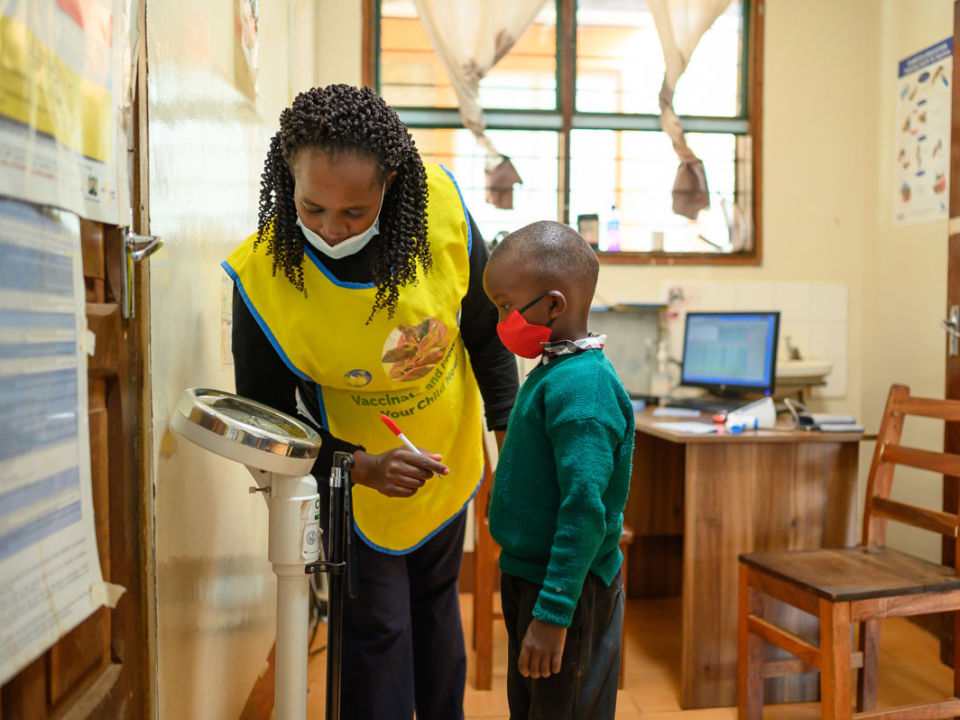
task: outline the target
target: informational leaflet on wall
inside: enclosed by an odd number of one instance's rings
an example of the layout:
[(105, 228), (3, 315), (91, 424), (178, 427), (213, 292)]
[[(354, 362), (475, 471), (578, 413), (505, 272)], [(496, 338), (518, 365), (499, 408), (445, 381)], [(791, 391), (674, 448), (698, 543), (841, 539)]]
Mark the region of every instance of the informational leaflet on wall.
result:
[(0, 200), (0, 685), (102, 605), (103, 584), (96, 543), (92, 499), (84, 331), (84, 287), (81, 265), (79, 221), (76, 215), (9, 200)]
[(952, 65), (952, 37), (901, 60), (898, 70), (895, 146), (895, 221), (899, 224), (913, 224), (948, 219), (948, 198)]
[(138, 3), (132, 0), (0, 0), (0, 184), (5, 194), (33, 202), (65, 208), (90, 219), (117, 224), (129, 223), (129, 178), (127, 156), (133, 78), (131, 13)]

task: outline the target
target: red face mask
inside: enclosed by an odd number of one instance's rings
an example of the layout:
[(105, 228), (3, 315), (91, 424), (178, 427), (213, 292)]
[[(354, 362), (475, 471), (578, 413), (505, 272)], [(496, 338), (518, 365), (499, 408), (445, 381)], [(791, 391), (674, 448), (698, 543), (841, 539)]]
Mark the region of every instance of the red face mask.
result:
[(533, 324), (528, 322), (521, 314), (549, 294), (548, 291), (518, 310), (513, 310), (505, 319), (498, 323), (497, 328), (498, 335), (506, 348), (518, 356), (530, 359), (536, 358), (544, 352), (541, 343), (549, 341), (552, 332), (549, 326)]

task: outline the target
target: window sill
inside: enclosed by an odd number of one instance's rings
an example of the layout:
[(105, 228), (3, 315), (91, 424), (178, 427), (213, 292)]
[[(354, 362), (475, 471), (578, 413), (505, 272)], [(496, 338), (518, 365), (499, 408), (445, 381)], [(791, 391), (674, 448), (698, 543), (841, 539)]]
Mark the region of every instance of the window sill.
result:
[(666, 265), (664, 266), (688, 265), (757, 266), (761, 265), (761, 258), (757, 252), (743, 253), (698, 253), (654, 252), (597, 252), (598, 261), (603, 264)]

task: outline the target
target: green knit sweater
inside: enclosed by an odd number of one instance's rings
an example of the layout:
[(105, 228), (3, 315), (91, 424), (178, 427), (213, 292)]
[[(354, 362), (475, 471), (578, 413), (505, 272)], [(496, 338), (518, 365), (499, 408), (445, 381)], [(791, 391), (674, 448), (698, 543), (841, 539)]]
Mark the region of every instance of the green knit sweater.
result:
[(522, 385), (509, 420), (508, 429), (498, 462), (489, 513), (490, 532), (501, 547), (500, 567), (503, 572), (542, 585), (533, 616), (553, 625), (569, 627), (588, 570), (608, 584), (614, 579), (623, 559), (618, 547), (622, 526), (622, 512), (629, 489), (634, 431), (633, 407), (611, 364), (597, 348), (556, 358), (532, 371)]

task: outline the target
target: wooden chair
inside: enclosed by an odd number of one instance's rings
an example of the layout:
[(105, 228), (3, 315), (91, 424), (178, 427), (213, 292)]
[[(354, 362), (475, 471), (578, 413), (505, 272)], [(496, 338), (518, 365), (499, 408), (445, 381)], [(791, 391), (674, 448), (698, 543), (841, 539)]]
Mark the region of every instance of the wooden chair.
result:
[[(738, 674), (738, 708), (740, 720), (761, 720), (764, 678), (819, 671), (822, 718), (905, 720), (909, 718), (933, 719), (960, 716), (960, 642), (954, 642), (954, 697), (937, 702), (876, 711), (879, 631), (882, 618), (954, 611), (954, 636), (960, 638), (960, 580), (957, 569), (960, 561), (960, 517), (954, 513), (917, 507), (889, 498), (896, 464), (950, 476), (960, 476), (960, 455), (904, 447), (900, 443), (905, 415), (917, 415), (960, 423), (960, 401), (928, 399), (910, 396), (908, 387), (895, 385), (890, 390), (870, 468), (865, 503), (862, 544), (851, 548), (760, 552), (740, 555)], [(891, 519), (947, 536), (954, 544), (954, 567), (939, 565), (885, 547), (886, 522)], [(761, 616), (766, 597), (773, 597), (819, 618), (819, 647)], [(792, 654), (796, 659), (764, 660), (764, 640)], [(857, 669), (857, 713), (852, 715), (851, 669)], [(851, 622), (859, 625), (859, 651), (851, 649)]]
[[(488, 516), (489, 498), (493, 482), (493, 474), (487, 450), (484, 445), (484, 473), (481, 485), (474, 498), (474, 517), (476, 529), (474, 575), (474, 598), (472, 643), (476, 659), (475, 690), (489, 690), (492, 686), (492, 670), (493, 660), (492, 643), (493, 623), (503, 617), (501, 611), (493, 605), (493, 597), (498, 579), (498, 564), (500, 548), (490, 534)], [(619, 546), (624, 557), (623, 568), (623, 582), (625, 597), (627, 588), (627, 554), (634, 537), (633, 529), (624, 524)], [(624, 687), (625, 659), (622, 655), (618, 684), (619, 689)]]
[(484, 472), (481, 484), (474, 498), (475, 544), (473, 630), (473, 648), (476, 654), (476, 672), (473, 686), (479, 690), (490, 690), (492, 686), (492, 638), (494, 621), (503, 616), (498, 607), (494, 609), (493, 596), (496, 588), (499, 548), (490, 534), (487, 513), (493, 481), (493, 473), (487, 449), (484, 445)]

